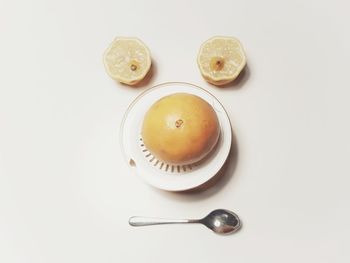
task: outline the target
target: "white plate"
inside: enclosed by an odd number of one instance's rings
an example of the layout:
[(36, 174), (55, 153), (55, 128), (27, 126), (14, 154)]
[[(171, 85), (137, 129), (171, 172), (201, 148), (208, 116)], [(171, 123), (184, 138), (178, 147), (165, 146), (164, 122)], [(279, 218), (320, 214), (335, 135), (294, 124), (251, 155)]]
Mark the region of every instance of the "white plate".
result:
[[(203, 184), (216, 175), (224, 164), (229, 154), (231, 146), (232, 134), (230, 122), (227, 113), (219, 101), (211, 94), (207, 91), (197, 86), (191, 84), (178, 82), (166, 83), (155, 86), (145, 91), (136, 98), (131, 104), (125, 114), (121, 127), (121, 148), (128, 163), (136, 172), (139, 177), (149, 184), (157, 188), (170, 191), (182, 191), (195, 188)], [(183, 166), (169, 165), (160, 161), (153, 157), (143, 145), (141, 137), (141, 128), (144, 117), (144, 115), (154, 102), (165, 96), (180, 92), (184, 92), (196, 95), (207, 101), (215, 109), (220, 125), (220, 137), (216, 146), (205, 159), (196, 164)]]

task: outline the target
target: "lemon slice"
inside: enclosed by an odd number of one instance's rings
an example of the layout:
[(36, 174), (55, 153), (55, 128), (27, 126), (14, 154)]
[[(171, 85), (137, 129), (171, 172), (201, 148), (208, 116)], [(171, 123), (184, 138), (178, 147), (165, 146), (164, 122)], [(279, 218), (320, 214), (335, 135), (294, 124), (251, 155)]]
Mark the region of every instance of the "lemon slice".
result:
[(146, 45), (140, 40), (136, 38), (131, 38), (117, 37), (110, 45), (104, 54), (104, 64), (107, 72), (110, 77), (120, 82), (125, 84), (132, 85), (136, 84), (142, 80), (146, 75), (150, 69), (151, 65), (151, 59), (150, 52)]
[(201, 73), (204, 78), (210, 83), (217, 85), (223, 85), (228, 83), (234, 80), (239, 74), (242, 70), (246, 64), (246, 58), (241, 44), (238, 39), (231, 37), (213, 37), (202, 44), (198, 55), (197, 62)]

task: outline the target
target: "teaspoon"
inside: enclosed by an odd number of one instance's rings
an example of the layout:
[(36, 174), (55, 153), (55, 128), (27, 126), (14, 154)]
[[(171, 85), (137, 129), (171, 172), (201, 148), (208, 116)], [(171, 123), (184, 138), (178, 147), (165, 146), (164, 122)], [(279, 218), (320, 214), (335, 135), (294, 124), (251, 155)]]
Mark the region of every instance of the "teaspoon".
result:
[(129, 224), (132, 226), (144, 226), (164, 224), (177, 224), (194, 223), (203, 224), (214, 232), (220, 234), (226, 234), (236, 232), (241, 226), (241, 222), (239, 218), (236, 214), (231, 211), (223, 209), (217, 209), (208, 214), (207, 216), (201, 219), (172, 219), (158, 218), (146, 217), (134, 216), (129, 219)]

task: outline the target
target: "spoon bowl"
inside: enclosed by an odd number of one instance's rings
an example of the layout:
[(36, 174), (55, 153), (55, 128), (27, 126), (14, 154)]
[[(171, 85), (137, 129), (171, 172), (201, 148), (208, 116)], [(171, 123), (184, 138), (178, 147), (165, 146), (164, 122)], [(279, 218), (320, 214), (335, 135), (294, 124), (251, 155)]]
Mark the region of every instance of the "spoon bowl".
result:
[(223, 209), (217, 209), (208, 214), (207, 216), (200, 220), (203, 225), (204, 225), (216, 233), (221, 234), (226, 234), (230, 233), (235, 232), (241, 227), (241, 222), (239, 218), (236, 214), (231, 211)]

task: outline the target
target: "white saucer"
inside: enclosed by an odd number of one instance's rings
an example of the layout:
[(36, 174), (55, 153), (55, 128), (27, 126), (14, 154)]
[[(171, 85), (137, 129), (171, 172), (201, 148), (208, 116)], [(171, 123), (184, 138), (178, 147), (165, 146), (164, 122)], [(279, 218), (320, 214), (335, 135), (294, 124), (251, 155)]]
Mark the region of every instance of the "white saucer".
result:
[[(147, 183), (157, 188), (169, 191), (182, 191), (195, 188), (203, 184), (216, 175), (224, 164), (230, 152), (232, 136), (231, 126), (228, 115), (219, 101), (211, 94), (207, 91), (197, 86), (191, 84), (178, 82), (171, 82), (157, 85), (145, 91), (136, 98), (131, 104), (125, 114), (121, 127), (121, 147), (127, 161), (131, 168), (135, 170), (137, 175)], [(196, 164), (183, 166), (169, 165), (158, 160), (144, 147), (141, 136), (141, 128), (144, 117), (144, 115), (154, 102), (165, 96), (179, 92), (183, 92), (196, 95), (207, 101), (215, 110), (219, 120), (221, 132), (220, 137), (216, 146), (210, 154), (203, 160)]]

